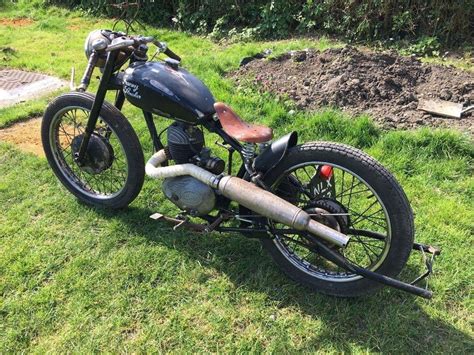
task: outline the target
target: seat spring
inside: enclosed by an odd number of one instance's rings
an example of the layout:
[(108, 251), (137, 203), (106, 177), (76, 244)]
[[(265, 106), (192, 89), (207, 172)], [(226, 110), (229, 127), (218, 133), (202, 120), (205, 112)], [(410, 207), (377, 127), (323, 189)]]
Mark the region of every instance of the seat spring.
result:
[(243, 144), (242, 155), (246, 161), (251, 161), (255, 156), (256, 148), (256, 144), (252, 143), (245, 143)]

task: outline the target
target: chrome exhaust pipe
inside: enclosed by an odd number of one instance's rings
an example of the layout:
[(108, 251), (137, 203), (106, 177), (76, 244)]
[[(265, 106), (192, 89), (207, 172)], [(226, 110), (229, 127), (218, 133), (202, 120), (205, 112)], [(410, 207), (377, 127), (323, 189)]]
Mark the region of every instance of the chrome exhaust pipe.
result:
[(277, 196), (267, 191), (262, 189), (251, 183), (237, 177), (229, 176), (225, 176), (221, 178), (193, 164), (181, 164), (172, 166), (160, 167), (167, 159), (165, 151), (161, 150), (153, 155), (147, 163), (145, 169), (148, 176), (158, 179), (169, 177), (188, 175), (192, 176), (211, 187), (219, 191), (222, 195), (263, 216), (301, 231), (307, 231), (312, 234), (317, 236), (326, 241), (340, 247), (346, 246), (350, 238), (346, 235), (313, 220), (308, 213)]

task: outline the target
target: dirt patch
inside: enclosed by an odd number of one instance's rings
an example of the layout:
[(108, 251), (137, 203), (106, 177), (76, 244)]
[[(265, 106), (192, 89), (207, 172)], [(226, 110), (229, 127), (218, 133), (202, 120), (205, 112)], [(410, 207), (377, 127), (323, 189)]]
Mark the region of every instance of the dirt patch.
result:
[(0, 25), (7, 26), (18, 27), (22, 27), (30, 25), (34, 22), (30, 19), (26, 18), (22, 18), (14, 19), (2, 18), (4, 19), (0, 19)]
[(437, 98), (465, 104), (474, 104), (474, 74), (447, 66), (424, 64), (414, 57), (403, 57), (393, 53), (366, 53), (351, 47), (329, 49), (323, 52), (310, 50), (291, 52), (271, 60), (253, 60), (230, 75), (239, 83), (245, 85), (250, 81), (262, 90), (271, 92), (281, 97), (287, 97), (295, 102), (299, 109), (315, 110), (325, 106), (335, 106), (354, 114), (368, 113), (385, 128), (412, 128), (425, 125), (434, 126), (455, 127), (474, 134), (474, 116), (472, 112), (461, 119), (452, 119), (436, 117), (417, 109), (419, 99), (428, 98)]
[(0, 141), (12, 143), (18, 146), (21, 150), (32, 153), (40, 157), (44, 157), (44, 153), (42, 145), (40, 132), (41, 124), (41, 118), (35, 118), (27, 121), (14, 124), (14, 125), (4, 129), (0, 129)]

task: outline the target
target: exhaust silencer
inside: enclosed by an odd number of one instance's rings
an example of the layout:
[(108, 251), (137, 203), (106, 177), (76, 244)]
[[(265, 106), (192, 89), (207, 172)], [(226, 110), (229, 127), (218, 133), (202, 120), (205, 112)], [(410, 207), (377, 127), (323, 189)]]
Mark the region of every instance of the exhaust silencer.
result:
[(182, 164), (171, 166), (161, 167), (160, 165), (167, 160), (164, 150), (161, 150), (153, 155), (147, 163), (145, 169), (148, 176), (158, 179), (168, 177), (188, 175), (195, 177), (195, 178), (222, 193), (222, 195), (259, 214), (275, 221), (286, 225), (298, 230), (306, 231), (328, 242), (341, 247), (346, 246), (350, 238), (346, 235), (313, 220), (306, 212), (283, 199), (251, 183), (237, 177), (229, 176), (225, 176), (221, 178), (193, 164)]
[(326, 241), (342, 247), (348, 245), (349, 237), (312, 219), (308, 213), (277, 196), (267, 191), (262, 189), (251, 183), (239, 178), (230, 176), (225, 176), (219, 182), (218, 189), (224, 196), (261, 215), (273, 220), (302, 231), (306, 230), (312, 234), (318, 236)]

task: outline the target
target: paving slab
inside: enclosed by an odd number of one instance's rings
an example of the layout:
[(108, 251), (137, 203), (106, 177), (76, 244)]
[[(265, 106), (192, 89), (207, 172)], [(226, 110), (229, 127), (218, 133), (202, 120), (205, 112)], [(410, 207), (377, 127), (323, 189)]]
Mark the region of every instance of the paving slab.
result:
[(33, 99), (39, 98), (66, 86), (68, 83), (58, 78), (38, 73), (25, 71), (14, 69), (0, 69), (0, 108), (2, 108)]

